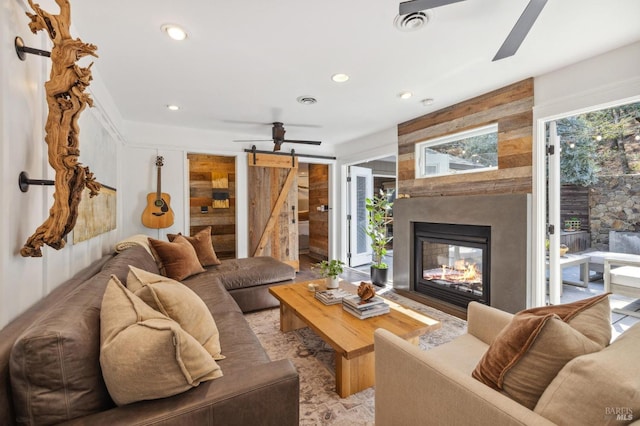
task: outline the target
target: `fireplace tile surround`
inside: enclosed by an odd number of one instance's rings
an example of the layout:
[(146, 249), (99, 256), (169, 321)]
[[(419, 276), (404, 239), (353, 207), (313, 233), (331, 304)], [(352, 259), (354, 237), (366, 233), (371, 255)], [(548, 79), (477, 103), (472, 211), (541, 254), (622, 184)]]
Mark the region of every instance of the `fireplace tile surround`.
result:
[[(491, 306), (513, 313), (526, 308), (530, 285), (530, 252), (529, 248), (530, 210), (531, 194), (497, 194), (493, 195), (454, 196), (408, 198), (396, 199), (394, 205), (394, 231), (393, 288), (416, 300), (438, 307), (447, 304), (433, 299), (415, 291), (415, 276), (413, 230), (414, 223), (423, 222), (491, 226)], [(461, 308), (451, 305), (450, 311), (464, 314)]]

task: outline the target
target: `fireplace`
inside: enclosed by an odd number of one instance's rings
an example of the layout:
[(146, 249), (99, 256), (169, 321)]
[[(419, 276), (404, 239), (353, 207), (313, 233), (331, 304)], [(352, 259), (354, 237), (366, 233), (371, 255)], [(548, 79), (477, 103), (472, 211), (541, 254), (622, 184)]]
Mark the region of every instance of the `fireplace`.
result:
[[(455, 315), (466, 316), (466, 306), (443, 301), (435, 296), (418, 291), (418, 281), (424, 281), (424, 270), (438, 269), (442, 272), (442, 265), (446, 264), (445, 272), (456, 269), (455, 254), (457, 249), (466, 258), (479, 259), (468, 263), (476, 263), (476, 267), (482, 275), (482, 301), (496, 308), (513, 313), (526, 308), (530, 292), (529, 267), (530, 194), (484, 194), (483, 195), (398, 198), (394, 203), (394, 229), (393, 286), (400, 294)], [(416, 245), (414, 233), (421, 223), (460, 225), (465, 232), (469, 226), (491, 230), (481, 256), (468, 241), (445, 242), (443, 251), (448, 261), (417, 268), (416, 259), (422, 260), (422, 255), (416, 257), (416, 251), (421, 250), (421, 245)], [(423, 283), (419, 287), (428, 286), (440, 290), (451, 289), (434, 287), (433, 283)], [(473, 235), (472, 240), (483, 239), (482, 235)], [(459, 261), (458, 270), (463, 265)], [(456, 238), (461, 233), (454, 233)]]
[(418, 222), (413, 224), (414, 258), (413, 262), (415, 267), (415, 291), (443, 301), (466, 309), (469, 302), (476, 301), (486, 304), (490, 304), (490, 254), (491, 226)]

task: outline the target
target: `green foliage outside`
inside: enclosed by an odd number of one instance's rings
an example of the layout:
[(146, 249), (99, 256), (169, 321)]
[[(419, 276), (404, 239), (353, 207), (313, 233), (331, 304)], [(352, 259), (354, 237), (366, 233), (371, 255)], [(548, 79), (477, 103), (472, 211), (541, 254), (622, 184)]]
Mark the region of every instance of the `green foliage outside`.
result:
[(610, 108), (563, 119), (557, 121), (557, 130), (561, 140), (561, 179), (563, 184), (572, 184), (586, 187), (597, 183), (599, 174), (619, 174), (640, 173), (640, 143), (635, 140), (635, 136), (640, 135), (640, 121), (636, 118), (640, 116), (640, 103), (634, 103)]

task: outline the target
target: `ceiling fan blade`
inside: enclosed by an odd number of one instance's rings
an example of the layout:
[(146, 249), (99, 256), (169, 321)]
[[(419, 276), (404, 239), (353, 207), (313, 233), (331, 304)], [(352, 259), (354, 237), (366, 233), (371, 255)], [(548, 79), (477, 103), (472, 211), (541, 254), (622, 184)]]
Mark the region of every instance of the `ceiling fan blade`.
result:
[(261, 139), (259, 140), (253, 139), (251, 140), (233, 140), (233, 142), (273, 142), (273, 139)]
[(401, 2), (399, 6), (399, 15), (406, 15), (411, 13), (415, 13), (423, 10), (430, 9), (466, 0), (412, 0), (410, 1)]
[(320, 145), (321, 143), (321, 141), (317, 141), (301, 140), (293, 140), (285, 139), (287, 140), (283, 140), (283, 142), (291, 143), (295, 143), (313, 145)]
[(492, 60), (495, 61), (514, 55), (529, 32), (548, 0), (530, 0), (527, 6), (500, 48)]

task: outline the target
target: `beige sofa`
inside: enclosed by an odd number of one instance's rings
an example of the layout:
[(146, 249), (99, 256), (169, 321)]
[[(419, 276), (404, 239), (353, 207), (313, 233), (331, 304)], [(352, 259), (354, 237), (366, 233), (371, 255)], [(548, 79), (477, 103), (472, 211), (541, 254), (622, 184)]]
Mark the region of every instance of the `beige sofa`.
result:
[[(501, 393), (472, 378), (472, 372), (496, 336), (513, 319), (511, 314), (474, 302), (468, 308), (468, 333), (426, 352), (381, 328), (375, 332), (375, 362), (376, 386), (375, 399), (376, 425), (487, 425), (626, 424), (640, 425), (640, 408), (619, 404), (621, 392), (625, 393), (625, 400), (638, 401), (631, 404), (640, 405), (640, 364), (636, 361), (640, 348), (640, 323), (631, 328), (610, 345), (598, 352), (576, 358), (565, 366), (547, 388), (540, 400), (547, 399), (546, 409), (530, 410)], [(578, 404), (570, 403), (553, 413), (553, 404), (559, 402), (558, 387), (572, 385), (576, 387), (574, 394), (581, 400)], [(586, 386), (584, 377), (575, 378), (575, 371), (595, 372), (595, 379)], [(626, 380), (628, 385), (620, 389), (615, 385)], [(584, 422), (584, 416), (591, 421)]]

